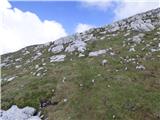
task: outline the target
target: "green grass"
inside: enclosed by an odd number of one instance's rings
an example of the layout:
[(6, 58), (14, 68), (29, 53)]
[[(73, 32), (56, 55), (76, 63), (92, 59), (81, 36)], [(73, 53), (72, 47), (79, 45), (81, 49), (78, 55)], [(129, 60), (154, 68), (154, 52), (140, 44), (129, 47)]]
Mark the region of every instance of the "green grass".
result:
[[(46, 47), (42, 50), (44, 53), (39, 60), (36, 60), (31, 63), (24, 65), (25, 61), (31, 57), (33, 53), (23, 57), (23, 61), (21, 63), (23, 67), (19, 69), (15, 69), (14, 65), (9, 68), (2, 68), (2, 76), (4, 77), (8, 75), (17, 75), (17, 79), (10, 82), (2, 83), (2, 109), (8, 109), (11, 105), (15, 104), (20, 107), (31, 106), (43, 111), (47, 117), (51, 120), (114, 120), (112, 119), (121, 120), (158, 120), (156, 114), (160, 112), (160, 64), (158, 56), (160, 52), (156, 52), (149, 56), (144, 55), (149, 51), (149, 48), (142, 52), (141, 49), (155, 37), (153, 34), (156, 30), (146, 34), (144, 38), (145, 40), (145, 44), (140, 44), (135, 47), (136, 52), (129, 52), (127, 47), (120, 47), (124, 44), (122, 41), (128, 39), (122, 35), (126, 32), (121, 33), (109, 40), (107, 38), (103, 40), (98, 40), (92, 43), (89, 42), (87, 47), (86, 56), (82, 58), (78, 58), (77, 56), (68, 54), (67, 55), (66, 61), (59, 63), (49, 63), (49, 57), (55, 54), (48, 52)], [(129, 58), (135, 58), (138, 54), (140, 57), (136, 60), (147, 68), (144, 71), (136, 70), (136, 64), (130, 63), (121, 64), (120, 61), (121, 61), (120, 57), (124, 57), (129, 56)], [(103, 49), (110, 48), (111, 46), (116, 55), (114, 56), (107, 54), (96, 57), (87, 57), (88, 52)], [(42, 77), (37, 77), (32, 75), (31, 72), (35, 72), (35, 65), (39, 65), (42, 66), (42, 57), (47, 65), (43, 68), (47, 69), (46, 75)], [(42, 109), (39, 108), (40, 102), (43, 99), (51, 100), (53, 102), (57, 101), (59, 102), (56, 106), (51, 105)], [(107, 59), (109, 63), (104, 66), (100, 65), (103, 59)], [(19, 58), (21, 53), (19, 50), (17, 53), (13, 53), (14, 58)], [(28, 51), (33, 51), (34, 47), (28, 47)], [(158, 42), (153, 40), (153, 46), (155, 46)], [(62, 102), (65, 98), (69, 99), (66, 103)], [(66, 81), (62, 83), (63, 77), (66, 77)], [(127, 72), (123, 69), (127, 67)], [(94, 78), (95, 83), (91, 83)], [(133, 33), (130, 35), (134, 35), (137, 33)], [(146, 60), (142, 59), (146, 56)], [(83, 83), (83, 87), (79, 86)], [(7, 55), (1, 57), (5, 58)], [(71, 57), (73, 60), (69, 61)], [(153, 60), (150, 58), (156, 58)], [(52, 91), (54, 89), (54, 94)]]

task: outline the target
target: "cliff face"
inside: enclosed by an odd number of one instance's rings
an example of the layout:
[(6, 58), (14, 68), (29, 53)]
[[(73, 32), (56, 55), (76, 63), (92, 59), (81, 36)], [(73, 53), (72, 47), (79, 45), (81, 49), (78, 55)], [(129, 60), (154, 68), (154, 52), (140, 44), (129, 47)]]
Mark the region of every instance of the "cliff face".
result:
[(153, 10), (133, 16), (103, 27), (91, 29), (82, 33), (78, 33), (67, 37), (61, 38), (53, 42), (39, 45), (30, 46), (13, 53), (6, 54), (1, 56), (1, 65), (2, 74), (1, 78), (2, 84), (2, 109), (8, 109), (11, 105), (15, 104), (21, 107), (29, 106), (34, 107), (43, 112), (45, 118), (49, 118), (49, 120), (67, 120), (93, 120), (116, 119), (129, 120), (133, 119), (142, 120), (155, 120), (160, 118), (160, 47), (160, 8), (158, 8)]

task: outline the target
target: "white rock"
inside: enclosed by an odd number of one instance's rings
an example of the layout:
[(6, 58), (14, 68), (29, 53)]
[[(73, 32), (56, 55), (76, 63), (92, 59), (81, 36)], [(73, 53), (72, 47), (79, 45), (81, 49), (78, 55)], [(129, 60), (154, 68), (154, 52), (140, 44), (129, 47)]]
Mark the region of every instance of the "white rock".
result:
[(39, 67), (39, 65), (37, 65), (36, 64), (35, 69), (38, 69)]
[(71, 42), (75, 39), (74, 36), (66, 36), (68, 37), (64, 37), (59, 39), (55, 41), (54, 40), (54, 45), (59, 45), (66, 44)]
[(41, 73), (37, 73), (36, 75), (37, 77), (41, 76)]
[(84, 41), (78, 40), (76, 40), (74, 41), (68, 45), (68, 46), (65, 50), (65, 52), (73, 52), (77, 50), (78, 51), (83, 53), (86, 49), (86, 43)]
[(102, 40), (106, 38), (104, 35), (103, 37), (99, 38)]
[(64, 83), (66, 79), (66, 77), (63, 77), (62, 83), (63, 82)]
[(44, 66), (47, 64), (45, 63), (41, 64)]
[(0, 115), (0, 120), (42, 120), (37, 116), (32, 116), (35, 114), (36, 110), (34, 108), (30, 107), (26, 107), (22, 109), (19, 108), (15, 105), (14, 104), (11, 108), (6, 111), (3, 111), (1, 117)]
[(158, 38), (153, 38), (154, 41), (158, 40)]
[(144, 48), (140, 49), (143, 51), (146, 49)]
[(6, 63), (0, 63), (0, 68), (7, 66), (6, 65)]
[(117, 117), (114, 115), (111, 117), (114, 119)]
[(55, 91), (53, 88), (52, 90), (53, 94)]
[(38, 58), (42, 55), (42, 53), (38, 51), (34, 57), (32, 57), (34, 61), (35, 60)]
[(141, 42), (141, 38), (138, 36), (134, 36), (132, 40), (132, 41), (136, 43), (140, 43)]
[(12, 57), (10, 56), (8, 57), (7, 57), (2, 61), (5, 62), (9, 62), (10, 61)]
[(17, 68), (17, 69), (21, 67), (22, 67), (22, 65), (18, 65), (14, 67)]
[(150, 45), (151, 44), (146, 44), (146, 47), (149, 47)]
[(157, 14), (158, 19), (160, 19), (160, 13)]
[(26, 64), (28, 64), (32, 61), (28, 59), (25, 63)]
[(54, 53), (58, 53), (62, 52), (64, 48), (63, 45), (57, 45), (57, 46), (52, 48), (51, 51)]
[(43, 67), (39, 67), (36, 71), (38, 72), (39, 71), (45, 69)]
[(109, 62), (105, 59), (104, 59), (101, 64), (104, 66), (104, 65), (108, 63)]
[(67, 55), (57, 55), (50, 57), (50, 62), (60, 62), (64, 61), (64, 60), (66, 56)]
[(140, 33), (137, 35), (141, 38), (145, 36), (145, 34), (144, 33)]
[(71, 59), (70, 57), (70, 61), (73, 61), (72, 57)]
[(116, 54), (114, 52), (110, 52), (110, 55), (113, 56)]
[(73, 46), (71, 45), (70, 45), (65, 49), (65, 52), (70, 52), (68, 53), (73, 52), (77, 49)]
[(153, 30), (155, 28), (151, 23), (147, 22), (145, 22), (141, 19), (137, 19), (137, 20), (131, 23), (131, 27), (133, 30), (146, 32), (149, 31)]
[(8, 78), (7, 81), (11, 81), (15, 79), (17, 77), (15, 76)]
[(152, 51), (150, 52), (155, 52), (160, 51), (160, 48), (155, 49), (153, 48), (149, 49)]
[(100, 34), (106, 34), (107, 32), (108, 31), (104, 31), (100, 32)]
[(125, 71), (128, 70), (127, 66), (126, 68), (125, 66)]
[(33, 116), (30, 118), (26, 120), (42, 120), (37, 116)]
[(22, 55), (26, 55), (30, 53), (29, 51), (24, 51), (26, 52)]
[(69, 100), (65, 98), (63, 101), (66, 102)]
[(131, 47), (129, 50), (129, 52), (134, 52), (135, 51), (134, 47)]
[(94, 81), (96, 80), (92, 79), (92, 83), (96, 82)]
[(6, 111), (0, 109), (0, 117), (4, 114), (2, 113)]
[(95, 41), (96, 40), (96, 36), (95, 38), (93, 34), (88, 34), (90, 35), (87, 35), (83, 38), (85, 38), (84, 41), (86, 42), (87, 41), (91, 41), (89, 40)]
[(145, 70), (145, 67), (143, 65), (139, 65), (135, 67), (137, 68), (135, 69), (140, 70)]
[(21, 110), (22, 112), (23, 113), (33, 116), (36, 111), (34, 108), (30, 107), (26, 106), (28, 107), (26, 107)]
[(99, 77), (102, 75), (100, 74), (96, 75)]
[(84, 57), (85, 55), (81, 53), (80, 53), (78, 57)]
[(23, 58), (19, 58), (15, 59), (16, 62), (20, 62), (22, 59)]
[(108, 27), (112, 27), (107, 31), (111, 32), (114, 32), (120, 29), (120, 28), (117, 22), (116, 22), (112, 24)]
[(128, 32), (125, 34), (124, 35), (125, 37), (131, 34)]
[(90, 52), (89, 55), (91, 57), (98, 56), (106, 53), (108, 51), (104, 50), (100, 50), (98, 51)]

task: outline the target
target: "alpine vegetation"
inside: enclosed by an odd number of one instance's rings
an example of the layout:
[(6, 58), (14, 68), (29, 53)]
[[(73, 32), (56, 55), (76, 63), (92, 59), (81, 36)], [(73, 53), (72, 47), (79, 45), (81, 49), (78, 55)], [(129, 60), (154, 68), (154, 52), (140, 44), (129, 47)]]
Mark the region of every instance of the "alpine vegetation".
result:
[(29, 46), (16, 52), (5, 54), (1, 56), (2, 59), (0, 65), (2, 71), (1, 80), (2, 85), (1, 98), (2, 109), (0, 113), (0, 119), (3, 120), (159, 120), (160, 118), (160, 8), (157, 8), (113, 23), (102, 27), (90, 29), (84, 32), (71, 35), (45, 44)]

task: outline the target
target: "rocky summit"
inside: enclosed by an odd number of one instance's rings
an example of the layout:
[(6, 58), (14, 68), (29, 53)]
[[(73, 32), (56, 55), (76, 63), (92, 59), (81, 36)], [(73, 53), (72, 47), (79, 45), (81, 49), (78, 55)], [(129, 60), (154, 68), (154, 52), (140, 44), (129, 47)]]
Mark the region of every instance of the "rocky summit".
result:
[(112, 24), (97, 28), (94, 28), (87, 31), (62, 38), (55, 41), (44, 44), (29, 46), (16, 52), (5, 54), (1, 56), (1, 89), (1, 101), (2, 109), (0, 113), (0, 120), (83, 120), (160, 120), (160, 7), (116, 22)]

